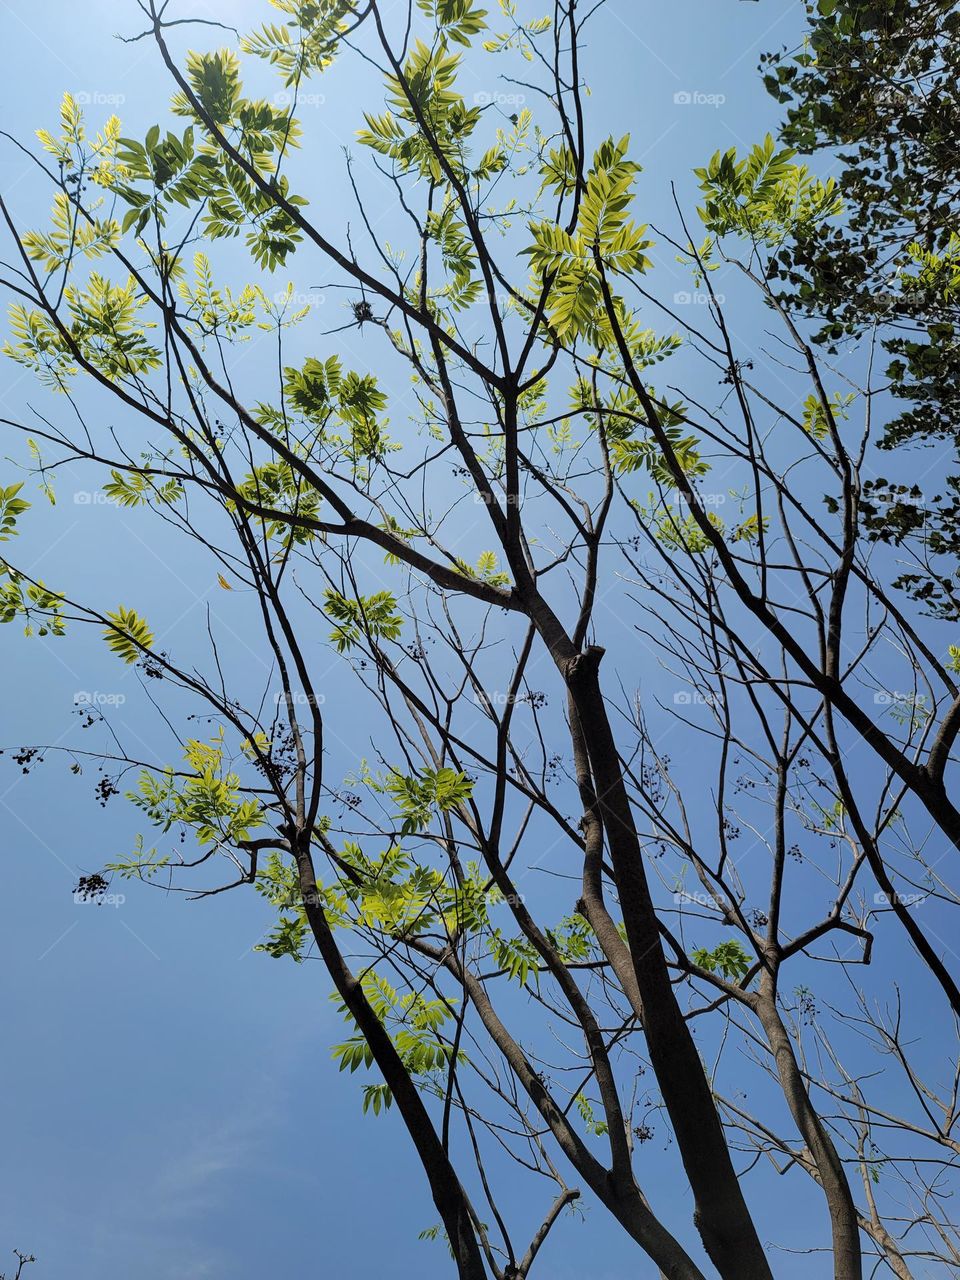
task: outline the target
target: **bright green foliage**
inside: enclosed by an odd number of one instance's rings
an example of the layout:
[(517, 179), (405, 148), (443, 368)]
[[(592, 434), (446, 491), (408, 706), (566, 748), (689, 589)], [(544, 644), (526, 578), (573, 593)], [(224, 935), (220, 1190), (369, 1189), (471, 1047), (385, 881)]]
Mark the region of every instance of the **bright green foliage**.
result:
[(446, 812), (466, 802), (472, 794), (473, 782), (464, 774), (448, 767), (443, 767), (438, 770), (425, 769), (415, 776), (406, 776), (395, 770), (386, 776), (385, 789), (393, 798), (402, 817), (401, 834), (411, 834), (427, 829), (435, 812)]
[(439, 41), (433, 49), (417, 38), (403, 65), (404, 78), (411, 97), (395, 77), (389, 75), (386, 81), (388, 110), (380, 115), (364, 113), (368, 128), (357, 133), (360, 142), (394, 161), (402, 171), (416, 168), (423, 177), (439, 183), (444, 176), (442, 160), (460, 179), (466, 176), (466, 145), (480, 118), (480, 107), (468, 108), (455, 84), (461, 56), (449, 52), (445, 41)]
[[(572, 405), (583, 411), (586, 421), (595, 428), (602, 421), (615, 471), (622, 473), (633, 472), (644, 466), (654, 480), (666, 488), (673, 488), (676, 481), (660, 447), (650, 435), (637, 437), (636, 433), (645, 429), (646, 414), (632, 389), (620, 387), (601, 398), (595, 398), (593, 390), (582, 378), (571, 394)], [(706, 474), (710, 467), (700, 456), (698, 438), (682, 434), (686, 412), (685, 405), (658, 403), (657, 418), (669, 440), (676, 461), (685, 475), (692, 478)]]
[(4, 353), (41, 375), (42, 380), (55, 389), (64, 389), (66, 380), (76, 372), (76, 360), (84, 361), (110, 381), (147, 373), (161, 364), (159, 349), (146, 340), (146, 330), (155, 327), (154, 322), (141, 319), (139, 314), (148, 301), (130, 276), (123, 285), (114, 284), (99, 273), (92, 273), (86, 288), (70, 285), (63, 293), (70, 313), (65, 335), (50, 322), (43, 313), (14, 304), (10, 309), (11, 327), (15, 341), (4, 344)]
[(721, 264), (711, 261), (716, 245), (714, 238), (708, 235), (697, 249), (692, 243), (688, 243), (688, 253), (676, 255), (676, 261), (685, 266), (692, 266), (693, 283), (696, 288), (700, 288), (704, 282), (706, 274), (720, 269)]
[(310, 357), (300, 370), (289, 367), (284, 370), (284, 392), (288, 404), (307, 421), (323, 428), (328, 421), (340, 389), (342, 378), (342, 365), (338, 356), (334, 355), (323, 361)]
[(30, 259), (42, 262), (45, 271), (52, 272), (69, 263), (73, 256), (80, 253), (90, 259), (100, 257), (118, 244), (121, 236), (120, 224), (113, 219), (85, 221), (81, 219), (73, 202), (64, 193), (56, 193), (51, 216), (53, 230), (48, 232), (30, 231), (21, 238)]
[(453, 1257), (453, 1251), (449, 1249), (449, 1240), (441, 1224), (436, 1224), (419, 1232), (418, 1239), (423, 1240), (435, 1241), (439, 1239), (447, 1240), (448, 1250)]
[(4, 561), (0, 561), (0, 623), (9, 623), (19, 616), (25, 619), (24, 634), (29, 637), (34, 634), (60, 636), (65, 635), (65, 622), (63, 618), (63, 597), (47, 589), (41, 581), (23, 586), (24, 580), (20, 574)]
[(256, 321), (258, 303), (265, 299), (262, 290), (252, 285), (245, 285), (236, 296), (229, 287), (220, 288), (215, 285), (209, 260), (203, 252), (197, 252), (194, 257), (195, 282), (192, 286), (183, 278), (178, 280), (177, 288), (180, 297), (196, 317), (196, 323), (202, 334), (220, 334), (231, 339), (244, 329), (252, 326)]
[[(816, 439), (821, 440), (829, 436), (830, 422), (819, 395), (812, 393), (804, 400), (802, 422), (803, 428)], [(834, 392), (829, 406), (834, 425), (848, 417), (847, 409), (857, 397), (853, 393), (844, 394)]]
[[(428, 302), (435, 311), (446, 305), (453, 312), (462, 311), (477, 301), (482, 294), (482, 282), (474, 273), (476, 265), (475, 249), (467, 234), (464, 222), (456, 215), (454, 203), (450, 200), (441, 212), (430, 212), (427, 221), (427, 229), (439, 251), (442, 265), (449, 279), (440, 287), (432, 284), (428, 292)], [(498, 147), (492, 153), (487, 153), (481, 162), (482, 176), (490, 176), (506, 163), (504, 155)], [(409, 292), (412, 301), (419, 297), (422, 280), (418, 270)]]
[[(281, 153), (298, 142), (299, 125), (281, 106), (243, 98), (237, 56), (229, 51), (188, 55), (187, 75), (203, 109), (196, 113), (183, 94), (174, 95), (173, 111), (193, 121), (179, 137), (170, 131), (162, 138), (158, 126), (150, 127), (143, 141), (124, 138), (117, 152), (123, 175), (110, 185), (129, 206), (122, 229), (133, 227), (139, 236), (152, 216), (162, 225), (171, 204), (185, 207), (203, 202), (202, 229), (209, 238), (235, 237), (246, 231), (246, 243), (254, 260), (267, 271), (281, 265), (303, 236), (289, 212), (278, 204), (274, 192), (289, 206), (304, 206), (305, 200), (290, 191), (286, 176), (274, 176)], [(255, 172), (270, 178), (270, 190), (260, 190), (235, 159), (221, 152), (215, 129)]]
[(533, 40), (551, 29), (552, 20), (548, 15), (523, 22), (517, 15), (517, 0), (499, 0), (499, 6), (502, 13), (511, 23), (511, 29), (504, 33), (498, 33), (492, 38), (484, 41), (483, 48), (489, 52), (498, 53), (517, 48), (529, 62), (534, 58)]
[(819, 823), (825, 831), (842, 831), (844, 827), (845, 813), (845, 808), (841, 800), (836, 800), (830, 808), (826, 808), (816, 801), (812, 802), (816, 817), (815, 821)]
[(12, 339), (4, 342), (3, 353), (36, 374), (42, 384), (52, 389), (63, 390), (67, 379), (77, 371), (67, 351), (60, 333), (41, 311), (13, 303), (8, 311)]
[(280, 25), (266, 24), (240, 41), (243, 51), (262, 58), (280, 72), (287, 87), (296, 87), (313, 73), (322, 73), (334, 60), (337, 52), (339, 35), (347, 26), (347, 19), (356, 13), (353, 0), (332, 0), (319, 4), (314, 0), (269, 0), (274, 8), (287, 16), (288, 21)]
[(260, 465), (237, 485), (237, 493), (250, 504), (289, 516), (290, 520), (259, 517), (266, 538), (282, 538), (285, 549), (291, 545), (302, 545), (312, 541), (317, 534), (305, 524), (296, 521), (316, 520), (320, 517), (321, 496), (287, 461), (274, 461)]
[[(603, 432), (615, 472), (623, 474), (645, 468), (656, 482), (665, 488), (674, 488), (675, 479), (659, 446), (646, 433), (647, 413), (633, 387), (621, 384), (603, 392), (582, 374), (569, 392), (571, 409), (594, 430)], [(647, 387), (648, 392), (656, 407), (658, 421), (668, 437), (677, 462), (690, 478), (707, 474), (710, 466), (701, 458), (698, 438), (683, 434), (681, 428), (686, 425), (687, 409), (682, 403), (669, 404), (661, 400), (653, 387)], [(620, 307), (619, 324), (637, 370), (649, 367), (669, 357), (682, 345), (678, 335), (658, 336), (652, 329), (641, 329), (635, 318)], [(603, 368), (616, 377), (618, 368), (604, 360)]]
[(160, 854), (155, 847), (147, 849), (142, 834), (135, 837), (132, 855), (106, 863), (105, 870), (114, 873), (127, 880), (136, 879), (150, 881), (173, 862), (171, 854)]
[(299, 964), (305, 960), (304, 948), (309, 938), (309, 926), (304, 912), (300, 911), (292, 915), (281, 915), (277, 923), (269, 933), (267, 942), (255, 945), (254, 950), (263, 952), (275, 958), (289, 957)]
[(762, 144), (755, 144), (745, 158), (738, 160), (736, 148), (715, 153), (706, 167), (695, 170), (706, 198), (699, 215), (710, 230), (719, 235), (736, 232), (775, 247), (787, 237), (839, 214), (843, 207), (833, 178), (823, 184), (811, 176), (807, 166), (791, 164), (794, 150), (787, 148), (777, 150), (773, 137), (767, 134)]
[[(187, 77), (203, 109), (216, 126), (230, 126), (233, 122), (242, 99), (239, 60), (231, 50), (221, 50), (213, 54), (187, 53)], [(183, 115), (192, 115), (192, 108), (184, 95), (174, 101), (174, 107)]]
[[(409, 542), (416, 537), (423, 536), (422, 530), (415, 528), (403, 528), (395, 517), (389, 516), (381, 523), (380, 527), (404, 542)], [(385, 555), (385, 563), (394, 566), (401, 564), (400, 556), (389, 550)]]
[(108, 612), (107, 616), (112, 625), (104, 630), (103, 634), (110, 649), (126, 663), (132, 664), (142, 657), (144, 651), (149, 651), (153, 646), (154, 638), (145, 621), (134, 611), (120, 606), (116, 612)]
[(603, 1121), (597, 1121), (592, 1107), (586, 1096), (582, 1092), (575, 1095), (574, 1101), (588, 1131), (595, 1136), (604, 1136), (608, 1131), (608, 1125)]
[(486, 29), (487, 11), (475, 6), (473, 0), (417, 0), (418, 7), (434, 20), (442, 43), (450, 41), (469, 47), (472, 42), (471, 38)]
[(474, 568), (466, 562), (458, 558), (456, 564), (458, 571), (468, 577), (486, 582), (494, 586), (506, 586), (510, 584), (510, 576), (498, 570), (499, 561), (496, 553), (491, 550), (481, 553)]
[(909, 244), (905, 251), (910, 261), (916, 264), (917, 271), (905, 269), (901, 271), (902, 286), (906, 289), (918, 288), (940, 298), (945, 304), (955, 300), (960, 293), (960, 235), (955, 231), (951, 231), (947, 242), (941, 252), (933, 252), (917, 242)]
[(490, 909), (503, 906), (503, 898), (499, 891), (482, 872), (478, 864), (472, 862), (467, 864), (463, 878), (451, 885), (444, 882), (442, 891), (438, 896), (442, 904), (443, 923), (449, 934), (480, 934), (490, 926)]
[(379, 1115), (381, 1111), (389, 1109), (392, 1105), (393, 1097), (388, 1085), (380, 1083), (376, 1085), (368, 1084), (363, 1087), (363, 1100), (362, 1109), (364, 1114), (371, 1110), (374, 1115)]
[(83, 142), (85, 135), (82, 113), (78, 104), (71, 94), (65, 93), (61, 101), (60, 114), (61, 131), (58, 137), (43, 129), (37, 130), (37, 136), (47, 151), (55, 157), (68, 170), (74, 166), (75, 150)]
[(143, 143), (131, 138), (121, 138), (116, 155), (120, 169), (111, 186), (129, 207), (121, 224), (124, 233), (132, 227), (137, 235), (141, 234), (152, 216), (162, 227), (166, 222), (168, 208), (173, 205), (183, 207), (200, 198), (216, 180), (216, 164), (213, 155), (196, 152), (194, 127), (189, 127), (179, 136), (170, 131), (161, 139), (159, 126), (151, 126)]
[[(667, 547), (682, 548), (691, 553), (701, 553), (710, 549), (710, 540), (700, 527), (692, 514), (684, 516), (662, 505), (649, 512), (654, 528), (654, 535), (661, 544)], [(708, 515), (709, 522), (721, 534), (724, 530), (724, 522), (712, 510)]]
[(65, 93), (62, 98), (60, 112), (60, 131), (57, 136), (45, 129), (37, 129), (36, 135), (47, 152), (55, 157), (58, 164), (71, 179), (77, 169), (83, 169), (97, 185), (107, 187), (124, 173), (117, 161), (121, 125), (117, 116), (113, 115), (108, 118), (102, 131), (92, 139), (87, 137), (81, 108), (71, 94)]
[(531, 979), (538, 986), (538, 972), (536, 968), (539, 956), (536, 950), (528, 940), (520, 936), (509, 938), (505, 938), (501, 929), (493, 928), (489, 940), (489, 949), (498, 967), (505, 972), (510, 979), (525, 987)]
[[(192, 831), (200, 847), (236, 844), (249, 838), (251, 832), (263, 825), (264, 819), (260, 801), (242, 796), (240, 777), (228, 766), (222, 732), (211, 741), (188, 740), (184, 748), (185, 771), (175, 772), (171, 767), (160, 773), (144, 769), (139, 775), (136, 790), (127, 793), (127, 798), (147, 815), (153, 825), (165, 833), (175, 826)], [(119, 863), (113, 869), (121, 869)]]
[(284, 393), (287, 404), (307, 422), (319, 428), (323, 442), (340, 450), (357, 473), (364, 463), (380, 461), (386, 452), (400, 448), (389, 440), (387, 429), (388, 421), (380, 416), (387, 405), (387, 396), (380, 390), (375, 376), (343, 371), (339, 358), (335, 354), (324, 361), (309, 357), (301, 369), (289, 367), (284, 370)]
[(113, 283), (98, 273), (92, 273), (87, 288), (68, 287), (65, 294), (72, 320), (71, 336), (82, 357), (113, 382), (123, 375), (137, 375), (158, 368), (161, 361), (160, 350), (146, 340), (146, 330), (155, 327), (154, 322), (141, 320), (139, 316), (147, 301), (132, 276), (122, 285)]
[(395, 937), (414, 936), (436, 927), (443, 907), (450, 899), (450, 892), (441, 874), (431, 868), (419, 865), (398, 845), (391, 846), (377, 859), (366, 859), (357, 846), (348, 846), (345, 851), (352, 863), (362, 871), (363, 889), (345, 882), (344, 887), (356, 910), (356, 923), (379, 929)]
[(439, 871), (416, 862), (400, 845), (392, 845), (376, 859), (367, 858), (356, 845), (348, 844), (343, 851), (343, 858), (360, 873), (361, 886), (349, 878), (341, 879), (342, 894), (355, 910), (352, 919), (341, 913), (340, 923), (365, 925), (380, 930), (394, 937), (407, 937), (439, 931), (451, 936), (461, 931), (478, 932), (488, 925), (488, 907), (499, 901), (499, 895), (488, 887), (475, 864), (470, 864), (462, 882), (450, 883)]
[[(709, 549), (710, 541), (697, 524), (692, 515), (684, 515), (680, 507), (675, 507), (660, 499), (654, 493), (649, 493), (646, 506), (635, 499), (633, 504), (639, 516), (647, 524), (658, 542), (667, 548), (682, 548), (691, 553), (701, 553)], [(707, 516), (713, 527), (722, 533), (724, 529), (724, 523), (712, 510)]]
[(565, 963), (576, 963), (589, 959), (595, 948), (595, 936), (592, 928), (586, 918), (576, 913), (563, 919), (556, 929), (546, 929), (547, 936)]
[[(433, 1076), (447, 1070), (453, 1054), (452, 1046), (440, 1035), (441, 1028), (454, 1015), (455, 1003), (446, 999), (428, 1000), (418, 992), (400, 993), (383, 978), (368, 971), (361, 980), (364, 993), (378, 1018), (389, 1034), (408, 1072), (421, 1083), (421, 1087), (430, 1087)], [(373, 1056), (363, 1036), (358, 1034), (333, 1048), (333, 1056), (342, 1071), (356, 1072), (360, 1067), (373, 1067)], [(389, 1088), (385, 1085), (364, 1088), (363, 1110), (372, 1109), (376, 1115), (390, 1104)], [(340, 1010), (351, 1024), (354, 1020), (341, 1003)], [(460, 1051), (457, 1061), (466, 1061), (465, 1055)]]
[[(526, 173), (526, 165), (521, 162), (524, 153), (530, 151), (532, 138), (538, 138), (539, 134), (534, 124), (532, 112), (525, 107), (510, 116), (512, 129), (497, 128), (494, 141), (472, 168), (472, 177), (478, 182), (488, 179), (511, 168), (519, 175)], [(509, 213), (516, 207), (516, 197), (511, 197), (504, 205), (502, 212)]]
[(698, 967), (712, 973), (718, 973), (723, 977), (732, 981), (739, 981), (751, 967), (751, 956), (737, 939), (731, 939), (720, 944), (712, 950), (700, 948), (693, 952), (691, 958)]
[(495, 585), (503, 586), (509, 584), (509, 576), (498, 571), (498, 558), (496, 553), (492, 551), (482, 552), (476, 563), (476, 572), (481, 579)]
[(729, 535), (729, 540), (734, 543), (739, 542), (754, 543), (758, 541), (761, 529), (766, 529), (770, 518), (764, 517), (761, 523), (761, 519), (754, 513), (748, 516), (733, 528)]
[(542, 221), (530, 224), (534, 243), (523, 252), (529, 256), (536, 284), (552, 279), (549, 321), (559, 338), (568, 339), (584, 336), (600, 347), (611, 326), (603, 298), (598, 259), (608, 273), (629, 275), (645, 271), (650, 263), (644, 252), (652, 242), (643, 238), (644, 227), (638, 227), (627, 217), (633, 198), (633, 183), (641, 167), (626, 157), (629, 135), (616, 142), (609, 138), (595, 153), (593, 166), (586, 176), (586, 189), (580, 205), (577, 225), (572, 234), (555, 222)]
[(342, 446), (348, 458), (355, 467), (364, 461), (376, 461), (382, 459), (386, 451), (400, 448), (390, 442), (387, 433), (387, 420), (377, 417), (387, 405), (387, 397), (379, 388), (375, 376), (350, 372), (340, 381), (336, 408), (339, 422), (345, 430), (344, 434), (331, 432), (327, 436), (330, 442)]
[[(649, 505), (634, 504), (638, 512), (649, 525), (656, 540), (667, 548), (682, 548), (689, 553), (698, 554), (709, 551), (712, 544), (692, 513), (684, 514), (681, 509), (669, 505), (652, 494), (647, 496)], [(730, 542), (754, 543), (759, 539), (761, 528), (765, 530), (769, 522), (768, 516), (763, 518), (762, 526), (755, 513), (748, 515), (738, 523), (729, 525), (712, 510), (706, 510), (706, 518), (711, 527)]]
[(0, 486), (0, 541), (7, 541), (17, 533), (16, 525), (18, 516), (30, 508), (31, 504), (18, 496), (23, 486), (23, 482), (5, 487)]
[[(436, 869), (419, 863), (399, 845), (392, 845), (377, 857), (367, 857), (357, 844), (347, 842), (338, 856), (355, 874), (341, 873), (333, 884), (316, 888), (328, 921), (334, 929), (370, 929), (394, 939), (411, 938), (434, 932), (445, 938), (463, 931), (476, 934), (489, 926), (488, 908), (502, 901), (495, 890), (489, 889), (474, 863), (467, 867), (463, 882), (451, 883)], [(278, 922), (265, 944), (258, 948), (277, 958), (287, 956), (299, 962), (310, 935), (306, 912), (302, 901), (296, 869), (280, 852), (273, 852), (260, 866), (256, 882), (258, 891), (280, 911)]]
[(278, 851), (273, 851), (260, 863), (255, 883), (256, 891), (278, 910), (279, 916), (265, 943), (258, 944), (254, 949), (278, 958), (287, 957), (300, 964), (304, 959), (304, 950), (310, 935), (306, 912), (303, 905), (297, 868)]
[[(344, 887), (357, 906), (359, 921), (385, 930), (396, 936), (406, 936), (441, 929), (451, 936), (459, 932), (481, 932), (489, 923), (488, 908), (501, 901), (496, 889), (490, 889), (475, 863), (468, 864), (463, 881), (451, 883), (436, 869), (419, 864), (398, 846), (392, 846), (378, 859), (353, 863), (366, 869), (363, 891), (358, 892), (345, 882)], [(362, 858), (357, 847), (346, 849), (355, 858)]]
[(564, 145), (558, 148), (549, 148), (541, 164), (541, 172), (543, 187), (551, 190), (561, 197), (571, 195), (576, 189), (577, 176), (574, 157), (568, 146)]
[(168, 505), (176, 501), (182, 494), (180, 482), (174, 478), (161, 482), (139, 472), (123, 473), (111, 468), (111, 481), (103, 485), (103, 492), (121, 506), (129, 508), (145, 506), (155, 503), (162, 505)]
[[(238, 58), (231, 50), (221, 50), (214, 53), (188, 53), (187, 58), (187, 77), (200, 103), (201, 111), (196, 112), (184, 94), (175, 95), (171, 105), (175, 113), (190, 118), (206, 134), (211, 126), (227, 136), (234, 148), (251, 166), (264, 175), (274, 173), (280, 155), (286, 148), (297, 145), (300, 132), (299, 125), (282, 107), (263, 100), (250, 100), (243, 97)], [(158, 139), (151, 132), (147, 134), (146, 151), (151, 153)], [(242, 170), (228, 181), (243, 181)], [(215, 144), (211, 143), (200, 150), (205, 156)]]
[[(659, 445), (650, 439), (638, 440), (630, 438), (622, 439), (614, 435), (609, 445), (615, 470), (619, 473), (631, 472), (644, 467), (655, 481), (667, 488), (675, 487), (676, 482), (673, 470), (669, 467)], [(697, 437), (689, 435), (683, 435), (679, 427), (671, 425), (664, 427), (675, 459), (684, 475), (691, 478), (702, 476), (709, 472), (710, 467), (700, 456)]]
[(397, 611), (397, 602), (391, 593), (384, 591), (352, 600), (333, 590), (326, 590), (324, 600), (325, 611), (337, 624), (329, 637), (340, 653), (348, 651), (364, 636), (377, 640), (397, 640), (402, 632), (403, 618)]
[[(224, 167), (224, 182), (209, 196), (204, 223), (205, 233), (212, 239), (231, 238), (239, 235), (244, 227), (248, 227), (245, 241), (253, 259), (262, 268), (271, 271), (284, 264), (302, 238), (302, 233), (285, 209), (269, 195), (256, 188), (239, 167), (228, 162)], [(289, 190), (289, 183), (284, 175), (275, 181), (277, 192), (287, 206), (302, 206), (307, 202)]]
[(28, 437), (26, 441), (30, 457), (34, 470), (34, 476), (40, 490), (52, 506), (56, 506), (56, 494), (44, 464), (41, 450), (36, 440)]
[(925, 693), (915, 694), (898, 694), (893, 697), (888, 709), (889, 714), (900, 724), (916, 731), (924, 726), (932, 714)]

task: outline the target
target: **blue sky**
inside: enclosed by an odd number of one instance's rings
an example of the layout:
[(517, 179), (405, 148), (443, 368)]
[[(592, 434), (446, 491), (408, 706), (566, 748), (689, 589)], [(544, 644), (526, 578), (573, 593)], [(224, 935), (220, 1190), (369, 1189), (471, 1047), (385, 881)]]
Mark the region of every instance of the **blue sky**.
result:
[[(396, 1118), (361, 1117), (356, 1081), (337, 1072), (328, 1052), (341, 1026), (316, 965), (280, 965), (252, 951), (269, 923), (263, 904), (248, 894), (192, 903), (126, 887), (123, 903), (80, 906), (70, 896), (77, 878), (128, 846), (136, 824), (121, 800), (100, 808), (93, 796), (95, 765), (77, 782), (54, 753), (24, 776), (8, 752), (0, 764), (4, 889), (0, 916), (6, 973), (0, 1015), (7, 1033), (0, 1112), (0, 1267), (12, 1247), (35, 1251), (42, 1262), (30, 1275), (88, 1280), (134, 1275), (141, 1280), (246, 1280), (280, 1274), (295, 1278), (444, 1275), (443, 1254), (415, 1237), (437, 1217)], [(606, 131), (633, 133), (645, 219), (674, 226), (670, 182), (689, 211), (697, 185), (689, 172), (718, 148), (749, 145), (776, 124), (775, 108), (756, 75), (759, 52), (795, 40), (801, 7), (786, 0), (678, 0), (669, 6), (610, 0), (587, 42), (585, 73), (593, 93), (588, 110)], [(0, 6), (0, 28), (9, 74), (2, 87), (4, 129), (22, 139), (53, 120), (65, 88), (89, 103), (91, 115), (116, 111), (134, 136), (160, 115), (170, 89), (151, 42), (124, 44), (113, 37), (138, 31), (138, 12), (132, 3), (13, 0)], [(208, 607), (230, 627), (229, 607), (208, 571), (177, 542), (146, 537), (136, 515), (84, 500), (86, 480), (70, 473), (59, 479), (59, 505), (22, 536), (23, 551), (51, 580), (68, 581), (78, 597), (113, 601), (114, 583), (148, 585), (154, 617), (164, 617), (164, 638), (188, 651), (203, 629)], [(47, 742), (83, 747), (77, 695), (122, 694), (126, 687), (95, 637), (31, 643), (9, 627), (0, 633), (5, 689), (0, 745)], [(572, 1223), (549, 1243), (542, 1270), (554, 1280), (618, 1280), (649, 1273), (629, 1242), (588, 1207), (585, 1228)], [(316, 87), (324, 99), (302, 109), (304, 128), (347, 145), (359, 122), (363, 85), (335, 71)], [(4, 189), (20, 216), (38, 220), (44, 208), (22, 159), (8, 146), (0, 152)], [(52, 404), (15, 365), (0, 366), (1, 414), (16, 419)], [(180, 4), (184, 16), (217, 18), (244, 28), (270, 16), (263, 3)], [(770, 1204), (779, 1238), (803, 1244), (806, 1189), (791, 1186), (791, 1202)], [(322, 174), (322, 217), (334, 229), (350, 217), (343, 169)], [(119, 704), (115, 714), (128, 742), (154, 750), (156, 722)], [(233, 619), (230, 659), (255, 672), (261, 660)], [(817, 1262), (783, 1256), (777, 1276), (817, 1277)], [(676, 273), (677, 290), (690, 284), (666, 253), (662, 270)], [(298, 262), (297, 289), (317, 283)], [(363, 721), (352, 725), (353, 745), (363, 742)], [(362, 359), (351, 334), (342, 349)], [(476, 92), (510, 92), (494, 82)]]

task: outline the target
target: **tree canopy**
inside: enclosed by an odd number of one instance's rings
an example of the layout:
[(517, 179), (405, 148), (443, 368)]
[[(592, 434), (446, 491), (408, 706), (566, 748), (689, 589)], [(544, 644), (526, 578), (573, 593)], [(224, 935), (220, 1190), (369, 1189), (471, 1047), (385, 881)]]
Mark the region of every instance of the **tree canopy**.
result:
[[(836, 1279), (953, 1275), (960, 1253), (955, 1213), (957, 960), (946, 943), (958, 908), (949, 870), (960, 842), (955, 788), (960, 659), (953, 591), (955, 481), (927, 497), (907, 477), (914, 444), (954, 438), (955, 159), (946, 130), (956, 109), (954, 4), (819, 2), (805, 48), (767, 63), (769, 86), (789, 108), (783, 136), (703, 155), (697, 208), (678, 203), (673, 227), (647, 226), (638, 143), (591, 109), (585, 29), (605, 20), (605, 6), (449, 0), (273, 0), (270, 21), (237, 38), (142, 0), (143, 32), (172, 83), (163, 117), (137, 138), (67, 95), (32, 150), (50, 210), (23, 227), (3, 197), (10, 332), (4, 350), (49, 393), (32, 419), (5, 424), (25, 472), (0, 488), (0, 618), (52, 648), (90, 628), (121, 669), (135, 671), (152, 742), (106, 705), (89, 708), (90, 749), (30, 743), (14, 759), (60, 756), (75, 775), (97, 760), (100, 804), (122, 793), (139, 823), (128, 849), (91, 870), (77, 889), (96, 898), (123, 880), (189, 896), (258, 893), (271, 917), (263, 953), (316, 970), (345, 1023), (333, 1059), (357, 1081), (357, 1112), (398, 1114), (424, 1172), (450, 1256), (424, 1264), (470, 1280), (538, 1275), (543, 1244), (587, 1201), (587, 1231), (626, 1231), (646, 1272), (675, 1280), (769, 1280), (777, 1271), (774, 1230), (760, 1206), (789, 1187), (815, 1209), (809, 1235)], [(67, 465), (88, 467), (116, 520), (137, 520), (205, 566), (224, 602), (190, 651), (177, 652), (144, 578), (90, 588), (34, 576), (16, 552)], [(342, 68), (377, 91), (357, 109), (356, 138), (312, 141), (300, 105), (315, 83), (343, 86)], [(355, 203), (348, 216), (325, 199), (319, 161), (345, 166)], [(923, 1040), (909, 993), (922, 990), (944, 1034)], [(704, 305), (687, 308), (668, 282), (678, 264)], [(529, 1176), (529, 1201), (506, 1202), (504, 1170)], [(336, 298), (338, 318), (321, 328), (314, 298)], [(523, 94), (476, 93), (494, 75)], [(243, 663), (242, 647), (266, 656), (266, 674)]]

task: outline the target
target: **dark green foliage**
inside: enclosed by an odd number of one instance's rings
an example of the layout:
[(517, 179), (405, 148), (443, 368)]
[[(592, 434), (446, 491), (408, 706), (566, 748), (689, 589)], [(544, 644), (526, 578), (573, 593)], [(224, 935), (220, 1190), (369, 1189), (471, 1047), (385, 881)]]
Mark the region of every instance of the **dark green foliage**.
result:
[[(808, 4), (809, 38), (799, 53), (769, 55), (764, 59), (766, 88), (789, 109), (782, 139), (802, 153), (837, 153), (842, 166), (839, 184), (845, 207), (845, 219), (806, 226), (777, 253), (774, 270), (789, 301), (820, 322), (819, 340), (833, 350), (848, 336), (877, 327), (889, 359), (886, 370), (892, 393), (902, 404), (884, 429), (881, 448), (900, 451), (906, 446), (960, 447), (960, 348), (958, 344), (958, 196), (960, 189), (960, 8), (953, 0), (824, 0)], [(864, 513), (871, 537), (898, 545), (912, 543), (922, 567), (903, 575), (899, 584), (943, 616), (959, 616), (952, 586), (960, 543), (956, 530), (960, 504), (960, 477), (932, 468), (929, 453), (897, 464), (897, 474), (924, 479), (923, 490), (909, 483), (892, 491), (882, 478), (866, 485)]]

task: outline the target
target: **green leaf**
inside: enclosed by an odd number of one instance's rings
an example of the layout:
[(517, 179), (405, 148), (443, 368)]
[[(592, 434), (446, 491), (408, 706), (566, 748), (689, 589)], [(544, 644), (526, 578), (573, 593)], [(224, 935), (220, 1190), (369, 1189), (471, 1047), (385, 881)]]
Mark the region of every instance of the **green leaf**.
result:
[(5, 488), (0, 485), (0, 541), (7, 541), (17, 534), (16, 524), (18, 516), (30, 508), (31, 504), (27, 501), (17, 496), (23, 487), (23, 481)]
[(352, 600), (333, 590), (326, 590), (324, 609), (337, 624), (329, 637), (340, 653), (348, 651), (364, 636), (374, 639), (396, 640), (401, 634), (404, 619), (397, 611), (397, 602), (391, 593), (385, 591)]
[(134, 611), (121, 606), (116, 612), (109, 612), (107, 616), (112, 625), (105, 629), (103, 633), (110, 649), (126, 663), (131, 664), (137, 661), (145, 651), (149, 651), (153, 646), (154, 638), (145, 621)]
[(692, 953), (691, 958), (698, 967), (712, 973), (718, 973), (728, 980), (739, 981), (751, 967), (751, 958), (749, 954), (738, 940), (732, 939), (722, 943), (712, 950), (701, 948)]

